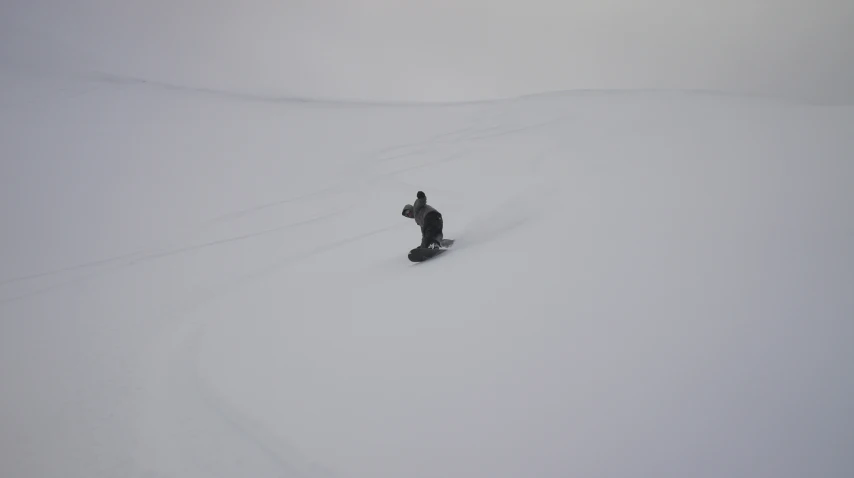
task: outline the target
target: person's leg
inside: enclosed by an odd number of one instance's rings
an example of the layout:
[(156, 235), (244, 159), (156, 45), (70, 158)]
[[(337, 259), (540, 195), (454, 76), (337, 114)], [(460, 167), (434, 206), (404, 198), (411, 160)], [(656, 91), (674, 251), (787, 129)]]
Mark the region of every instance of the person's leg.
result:
[(421, 228), (422, 236), (422, 240), (420, 246), (422, 248), (427, 248), (430, 242), (428, 238), (429, 238), (430, 230), (429, 226), (426, 224)]
[(441, 243), (443, 239), (443, 219), (440, 213), (436, 212), (436, 220), (434, 223), (434, 230), (433, 239), (437, 246), (441, 246)]
[(430, 212), (425, 218), (425, 226), (422, 235), (422, 247), (430, 247), (431, 243), (437, 246), (441, 246), (441, 241), (443, 237), (443, 223), (441, 215), (437, 212)]

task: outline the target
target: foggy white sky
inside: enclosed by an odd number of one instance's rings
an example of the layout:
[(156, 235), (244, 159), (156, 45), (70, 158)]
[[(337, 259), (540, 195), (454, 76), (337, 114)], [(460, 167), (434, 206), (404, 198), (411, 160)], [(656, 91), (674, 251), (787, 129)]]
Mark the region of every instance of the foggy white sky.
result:
[(3, 0), (0, 15), (0, 59), (4, 65), (64, 63), (71, 66), (215, 88), (233, 88), (271, 94), (402, 100), (460, 100), (510, 96), (553, 90), (586, 88), (702, 88), (781, 95), (828, 101), (854, 101), (854, 3), (850, 0), (533, 0), (435, 0), (430, 2), (393, 0), (243, 0), (239, 1), (177, 0), (125, 1), (105, 0)]

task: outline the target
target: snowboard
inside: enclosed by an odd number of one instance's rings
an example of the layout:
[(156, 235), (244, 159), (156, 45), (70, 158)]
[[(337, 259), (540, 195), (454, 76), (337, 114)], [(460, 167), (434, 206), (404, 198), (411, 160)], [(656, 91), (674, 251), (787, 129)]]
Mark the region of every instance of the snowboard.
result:
[(408, 257), (411, 262), (423, 262), (433, 258), (447, 251), (450, 246), (454, 243), (454, 239), (441, 239), (441, 248), (434, 248), (434, 249), (418, 247), (413, 249), (409, 252)]

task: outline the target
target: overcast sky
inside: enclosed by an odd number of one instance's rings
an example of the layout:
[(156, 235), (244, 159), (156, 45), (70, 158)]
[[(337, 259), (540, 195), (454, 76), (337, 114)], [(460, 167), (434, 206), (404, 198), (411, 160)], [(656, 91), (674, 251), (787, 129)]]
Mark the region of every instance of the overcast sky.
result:
[(390, 0), (136, 0), (0, 0), (0, 59), (6, 65), (56, 64), (217, 88), (235, 88), (273, 94), (402, 100), (460, 100), (510, 96), (553, 90), (603, 88), (694, 88), (748, 91), (825, 100), (854, 101), (854, 0), (839, 0), (442, 0), (422, 1)]

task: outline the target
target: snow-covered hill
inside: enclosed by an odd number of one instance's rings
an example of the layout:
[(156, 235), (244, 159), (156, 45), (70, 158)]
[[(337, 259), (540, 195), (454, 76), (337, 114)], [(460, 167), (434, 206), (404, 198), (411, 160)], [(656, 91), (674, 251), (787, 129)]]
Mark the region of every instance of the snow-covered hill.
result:
[[(439, 105), (338, 103), (267, 97), (114, 77), (37, 77), (9, 69), (2, 77), (0, 130), (0, 475), (6, 477), (563, 477), (846, 477), (854, 473), (854, 351), (854, 161), (854, 109), (701, 93), (636, 91), (555, 93), (502, 101)], [(418, 226), (399, 214), (420, 189), (445, 216), (445, 236), (458, 240), (451, 251), (432, 262), (411, 265), (405, 254), (420, 241)]]

